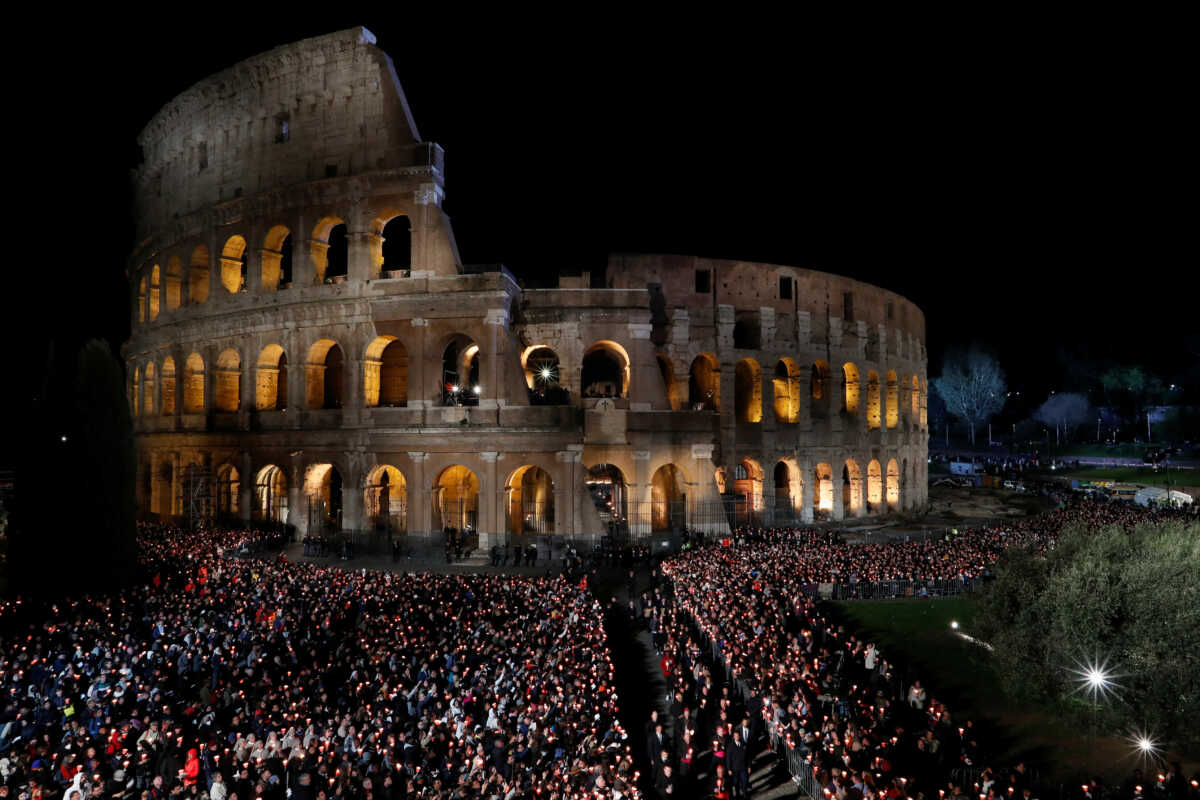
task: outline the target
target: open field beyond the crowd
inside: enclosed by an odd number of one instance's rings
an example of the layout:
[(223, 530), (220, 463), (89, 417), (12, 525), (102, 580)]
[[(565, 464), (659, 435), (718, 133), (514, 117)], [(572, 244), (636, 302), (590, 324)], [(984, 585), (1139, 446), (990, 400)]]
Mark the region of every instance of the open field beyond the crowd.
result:
[(1118, 467), (1102, 467), (1074, 469), (1059, 473), (1061, 476), (1082, 481), (1111, 481), (1161, 487), (1165, 487), (1169, 481), (1172, 488), (1195, 494), (1200, 483), (1200, 476), (1195, 469), (1174, 467), (1155, 470), (1149, 467), (1127, 466)]
[(985, 648), (957, 635), (950, 622), (957, 621), (961, 632), (970, 635), (975, 611), (970, 597), (925, 600), (856, 601), (837, 604), (851, 623), (876, 640), (885, 657), (897, 664), (901, 674), (919, 677), (931, 697), (946, 701), (957, 726), (973, 720), (1010, 764), (1022, 758), (1049, 785), (1068, 785), (1089, 771), (1100, 775), (1111, 784), (1119, 784), (1140, 762), (1128, 738), (1098, 735), (1090, 769), (1088, 730), (1044, 707), (1014, 702), (999, 691)]

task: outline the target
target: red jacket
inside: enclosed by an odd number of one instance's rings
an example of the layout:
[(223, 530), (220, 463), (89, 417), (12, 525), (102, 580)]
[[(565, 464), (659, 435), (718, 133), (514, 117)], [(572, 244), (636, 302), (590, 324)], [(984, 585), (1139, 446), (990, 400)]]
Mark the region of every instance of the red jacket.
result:
[(185, 787), (195, 785), (197, 781), (200, 769), (200, 762), (198, 758), (198, 749), (192, 748), (188, 752), (184, 768), (184, 779), (183, 783)]

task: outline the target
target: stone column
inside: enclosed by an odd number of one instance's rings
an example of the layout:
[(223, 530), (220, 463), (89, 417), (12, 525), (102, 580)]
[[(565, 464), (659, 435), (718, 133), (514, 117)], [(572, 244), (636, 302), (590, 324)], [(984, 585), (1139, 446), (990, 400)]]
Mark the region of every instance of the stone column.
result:
[(689, 519), (690, 525), (713, 533), (728, 533), (728, 523), (723, 510), (721, 497), (715, 483), (715, 466), (711, 458), (716, 447), (712, 444), (692, 444), (691, 451), (695, 473), (697, 477), (695, 495), (691, 512), (697, 516), (696, 520)]
[(800, 517), (801, 521), (806, 524), (811, 524), (814, 520), (816, 504), (815, 497), (819, 488), (817, 484), (814, 463), (810, 460), (802, 460), (798, 458), (797, 462), (802, 484), (802, 489)]
[(378, 269), (374, 263), (372, 255), (372, 249), (373, 240), (377, 238), (368, 231), (359, 231), (347, 233), (348, 260), (347, 271), (347, 280), (353, 282), (362, 282), (379, 278)]
[[(352, 474), (346, 476), (341, 492), (342, 498), (342, 529), (348, 531), (357, 531), (362, 529), (363, 496), (362, 477), (357, 470), (352, 470)], [(348, 454), (348, 460), (353, 460), (354, 454)]]
[(183, 498), (181, 498), (181, 477), (182, 461), (180, 452), (176, 451), (171, 455), (172, 463), (172, 472), (171, 495), (169, 505), (172, 515), (179, 515), (184, 513), (183, 502)]
[(628, 327), (630, 342), (629, 354), (630, 360), (630, 384), (628, 394), (630, 410), (670, 410), (664, 386), (661, 390), (655, 388), (662, 384), (650, 338), (653, 326), (649, 324), (630, 323)]
[(292, 456), (290, 467), (280, 467), (287, 470), (289, 478), (288, 487), (288, 513), (286, 522), (294, 526), (296, 530), (296, 535), (299, 539), (308, 534), (308, 519), (307, 510), (301, 507), (303, 494), (302, 490), (303, 470), (300, 460), (301, 455)]
[(499, 452), (491, 451), (481, 451), (480, 455), (485, 464), (485, 475), (479, 489), (480, 512), (479, 517), (479, 544), (481, 551), (486, 551), (495, 543), (501, 540), (502, 527), (500, 521), (503, 515), (499, 512), (501, 487), (499, 486), (497, 462)]
[(629, 494), (633, 507), (630, 511), (630, 526), (631, 534), (638, 535), (648, 535), (652, 528), (652, 490), (651, 477), (648, 473), (649, 462), (651, 455), (651, 451), (635, 450), (633, 454), (635, 466), (635, 482), (628, 486)]
[(428, 329), (428, 321), (423, 318), (414, 318), (409, 322), (414, 331), (411, 340), (412, 349), (409, 355), (408, 396), (408, 407), (425, 409), (431, 406), (431, 395), (430, 388), (427, 384), (426, 371), (426, 336)]
[[(249, 451), (245, 451), (241, 454), (240, 477), (238, 492), (238, 517), (247, 522), (251, 519), (253, 508), (253, 502), (256, 477), (253, 471), (253, 467)], [(289, 509), (291, 504), (289, 496)]]
[(412, 516), (413, 508), (411, 504), (408, 509), (409, 519), (409, 531), (421, 534), (428, 534), (431, 530), (432, 523), (431, 490), (425, 475), (425, 463), (428, 457), (428, 452), (417, 452), (409, 451), (408, 455), (412, 463), (412, 481), (410, 485), (410, 495), (414, 498), (416, 507), (416, 517)]
[(581, 452), (574, 450), (556, 451), (556, 461), (562, 465), (560, 480), (554, 482), (554, 497), (555, 533), (560, 536), (570, 537), (577, 536), (580, 532), (576, 523), (579, 488), (583, 484), (579, 482), (578, 468)]
[[(480, 371), (483, 389), (480, 399), (480, 408), (487, 407), (495, 408), (506, 400), (504, 389), (502, 361), (506, 355), (504, 330), (508, 324), (508, 310), (504, 308), (493, 308), (488, 311), (483, 323), (488, 327), (487, 362)], [(464, 392), (472, 388), (464, 386)]]
[(844, 501), (844, 488), (841, 469), (839, 469), (837, 464), (831, 464), (832, 468), (833, 504), (831, 514), (831, 519), (835, 521), (841, 521), (845, 519), (846, 511)]

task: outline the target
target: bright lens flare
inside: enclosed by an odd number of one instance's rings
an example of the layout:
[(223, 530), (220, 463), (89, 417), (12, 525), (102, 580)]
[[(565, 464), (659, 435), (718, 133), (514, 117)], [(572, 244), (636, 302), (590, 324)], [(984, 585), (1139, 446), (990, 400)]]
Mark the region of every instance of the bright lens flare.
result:
[(1148, 732), (1139, 730), (1134, 732), (1129, 736), (1128, 740), (1134, 751), (1135, 756), (1140, 758), (1144, 764), (1148, 763), (1153, 764), (1158, 762), (1161, 758), (1162, 751), (1158, 744)]
[(1110, 694), (1116, 695), (1121, 687), (1115, 680), (1120, 677), (1113, 671), (1106, 660), (1101, 662), (1095, 661), (1082, 664), (1071, 670), (1077, 685), (1076, 691), (1084, 691), (1091, 696), (1093, 703), (1099, 699), (1106, 699)]

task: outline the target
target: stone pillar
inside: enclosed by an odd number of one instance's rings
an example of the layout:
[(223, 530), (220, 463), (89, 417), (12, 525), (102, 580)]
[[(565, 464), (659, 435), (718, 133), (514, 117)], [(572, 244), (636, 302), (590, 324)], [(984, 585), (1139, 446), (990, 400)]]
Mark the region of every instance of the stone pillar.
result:
[(411, 504), (408, 510), (409, 518), (409, 531), (427, 535), (431, 531), (432, 521), (432, 510), (431, 487), (428, 483), (425, 473), (425, 463), (428, 457), (428, 452), (415, 452), (409, 451), (408, 455), (412, 463), (412, 481), (410, 485), (410, 495), (414, 499), (416, 507), (416, 517), (412, 517), (413, 508)]
[[(480, 399), (480, 407), (496, 407), (509, 398), (504, 397), (504, 388), (502, 363), (505, 355), (503, 331), (509, 323), (507, 308), (493, 308), (488, 311), (483, 323), (488, 327), (487, 360), (480, 372), (483, 390)], [(464, 386), (464, 392), (471, 388)]]
[(484, 480), (480, 481), (479, 496), (480, 511), (479, 518), (479, 544), (481, 551), (486, 551), (495, 543), (501, 541), (502, 526), (501, 521), (503, 514), (499, 512), (502, 488), (498, 479), (497, 459), (499, 454), (494, 451), (484, 451), (479, 453), (485, 464)]
[(576, 450), (556, 451), (556, 461), (563, 465), (560, 471), (560, 480), (554, 482), (554, 530), (557, 535), (565, 537), (577, 536), (580, 532), (576, 522), (578, 518), (578, 497), (580, 484), (577, 466), (580, 460), (580, 452)]
[(430, 388), (427, 384), (426, 371), (426, 334), (428, 330), (428, 321), (423, 318), (414, 318), (409, 322), (413, 329), (413, 334), (411, 340), (412, 349), (409, 356), (408, 393), (408, 407), (425, 409), (431, 407), (431, 393)]
[(802, 490), (800, 516), (801, 521), (806, 524), (813, 524), (816, 505), (815, 497), (819, 488), (816, 479), (815, 468), (812, 461), (797, 459), (798, 467), (802, 484)]
[[(256, 476), (253, 472), (253, 467), (249, 451), (245, 451), (241, 454), (240, 477), (238, 492), (238, 517), (247, 522), (251, 519), (253, 510), (253, 500), (255, 496), (255, 488)], [(291, 505), (291, 500), (289, 496), (289, 509)]]
[(184, 513), (183, 500), (181, 497), (181, 477), (182, 461), (180, 452), (176, 451), (171, 455), (172, 467), (171, 495), (169, 505), (172, 515), (179, 515)]
[(379, 278), (378, 269), (374, 262), (372, 250), (373, 239), (379, 238), (367, 231), (360, 230), (347, 233), (348, 262), (347, 267), (347, 280), (353, 282), (362, 282)]
[(670, 410), (664, 386), (661, 390), (657, 388), (662, 384), (650, 338), (653, 326), (648, 323), (644, 324), (630, 323), (628, 327), (630, 341), (629, 356), (631, 360), (630, 366), (630, 384), (628, 394), (630, 410)]
[(830, 518), (834, 521), (841, 521), (845, 519), (846, 513), (844, 501), (844, 489), (841, 470), (836, 464), (833, 464), (832, 477), (833, 493), (833, 504)]
[(635, 482), (628, 486), (629, 494), (633, 507), (630, 511), (630, 529), (632, 535), (648, 535), (652, 528), (652, 484), (648, 469), (651, 456), (651, 451), (635, 450), (633, 454), (635, 469)]
[(341, 526), (344, 531), (357, 531), (362, 529), (363, 497), (362, 479), (361, 475), (350, 476), (344, 481), (341, 493), (342, 497), (342, 517)]
[(722, 501), (715, 482), (715, 467), (712, 458), (715, 446), (711, 444), (692, 444), (691, 452), (697, 478), (689, 523), (692, 527), (699, 528), (711, 533), (728, 533), (728, 522), (722, 507)]
[(281, 467), (287, 469), (289, 477), (288, 488), (288, 513), (286, 522), (294, 526), (296, 530), (296, 535), (299, 539), (308, 534), (308, 520), (307, 509), (302, 508), (302, 482), (304, 474), (300, 460), (301, 455), (292, 456), (291, 468)]

